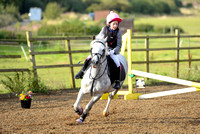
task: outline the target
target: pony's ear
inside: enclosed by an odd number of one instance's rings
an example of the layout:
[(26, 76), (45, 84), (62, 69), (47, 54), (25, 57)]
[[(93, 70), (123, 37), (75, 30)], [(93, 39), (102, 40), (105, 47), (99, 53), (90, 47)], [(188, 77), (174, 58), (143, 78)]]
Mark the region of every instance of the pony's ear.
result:
[(90, 47), (92, 47), (92, 45), (95, 41), (94, 39), (92, 42), (91, 40)]
[(105, 44), (107, 41), (108, 36), (106, 36), (103, 41), (104, 41)]
[(95, 34), (94, 36), (93, 34), (92, 40), (95, 40), (96, 38)]

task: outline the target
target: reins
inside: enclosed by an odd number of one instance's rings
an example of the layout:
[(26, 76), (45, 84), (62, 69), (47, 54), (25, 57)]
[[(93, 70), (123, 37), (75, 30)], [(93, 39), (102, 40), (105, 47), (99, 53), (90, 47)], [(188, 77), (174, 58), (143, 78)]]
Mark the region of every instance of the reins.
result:
[[(105, 72), (108, 65), (107, 63), (105, 67), (105, 68), (102, 74), (98, 77), (97, 76), (99, 75), (100, 71), (101, 68), (100, 68), (103, 63), (107, 60), (106, 56), (103, 62), (99, 63), (98, 72), (95, 77), (92, 77), (91, 70), (92, 72), (92, 68), (90, 71), (89, 78), (93, 80), (92, 83), (92, 85), (90, 90), (91, 94), (92, 97), (93, 95), (93, 89), (95, 80), (97, 80), (101, 78)], [(102, 55), (98, 53), (93, 54), (96, 55), (97, 55), (98, 59), (99, 59), (98, 55), (100, 55), (100, 59), (105, 56), (105, 51)], [(97, 42), (98, 42), (104, 45), (105, 48), (105, 44), (103, 42), (99, 41), (94, 41)], [(92, 52), (91, 50), (91, 54), (92, 56)]]
[[(107, 63), (105, 67), (105, 68), (102, 74), (97, 78), (96, 78), (98, 75), (100, 71), (100, 67), (99, 66), (99, 70), (95, 77), (92, 77), (91, 72), (92, 68), (90, 71), (90, 73), (89, 78), (93, 80), (92, 83), (91, 90), (90, 88), (91, 96), (93, 96), (93, 89), (95, 80), (97, 80), (101, 78), (105, 72), (108, 65)], [(102, 65), (102, 63), (103, 63), (107, 60), (106, 57), (104, 61), (99, 64)]]

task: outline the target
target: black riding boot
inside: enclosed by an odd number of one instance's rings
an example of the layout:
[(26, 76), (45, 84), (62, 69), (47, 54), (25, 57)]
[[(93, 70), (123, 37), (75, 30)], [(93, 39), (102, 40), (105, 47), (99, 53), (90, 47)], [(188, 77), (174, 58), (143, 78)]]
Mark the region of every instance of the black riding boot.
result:
[(115, 82), (115, 86), (112, 88), (116, 89), (120, 89), (121, 86), (120, 83), (121, 71), (119, 66), (117, 69), (117, 77)]
[(82, 79), (85, 71), (89, 65), (91, 60), (91, 58), (87, 59), (86, 59), (80, 71), (75, 75), (75, 79)]

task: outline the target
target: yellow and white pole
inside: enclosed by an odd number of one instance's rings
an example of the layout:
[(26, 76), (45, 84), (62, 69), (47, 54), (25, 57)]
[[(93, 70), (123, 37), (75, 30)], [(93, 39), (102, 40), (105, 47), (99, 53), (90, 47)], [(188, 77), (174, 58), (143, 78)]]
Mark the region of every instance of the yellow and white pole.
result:
[(190, 81), (180, 79), (176, 78), (169, 77), (155, 74), (145, 72), (134, 70), (132, 70), (131, 73), (137, 76), (140, 76), (154, 79), (163, 81), (177, 84), (188, 86), (199, 88), (200, 88), (200, 83), (198, 83)]
[(178, 89), (165, 91), (152, 93), (140, 95), (139, 98), (140, 99), (147, 99), (159, 97), (173, 95), (185, 93), (193, 92), (197, 91), (196, 87), (190, 87), (188, 88)]
[[(118, 93), (116, 94), (120, 95), (124, 95), (124, 100), (138, 99), (139, 95), (142, 95), (139, 93), (134, 93), (133, 90), (133, 82), (131, 77), (128, 77), (128, 91), (118, 91)], [(128, 65), (128, 74), (131, 74), (132, 66), (132, 44), (131, 35), (132, 33), (130, 29), (128, 29), (126, 34), (127, 38), (126, 36), (127, 42), (127, 49)], [(125, 51), (125, 48), (121, 50), (124, 50), (124, 51), (121, 52), (124, 52)]]
[(177, 84), (188, 86), (191, 86), (188, 88), (179, 89), (173, 90), (165, 91), (153, 93), (141, 95), (140, 94), (139, 99), (146, 99), (158, 97), (172, 95), (191, 92), (198, 91), (200, 91), (200, 83), (198, 83), (190, 81), (180, 79), (176, 78), (169, 77), (155, 74), (145, 72), (134, 70), (132, 70), (131, 73), (137, 76), (140, 76), (154, 79), (163, 81)]

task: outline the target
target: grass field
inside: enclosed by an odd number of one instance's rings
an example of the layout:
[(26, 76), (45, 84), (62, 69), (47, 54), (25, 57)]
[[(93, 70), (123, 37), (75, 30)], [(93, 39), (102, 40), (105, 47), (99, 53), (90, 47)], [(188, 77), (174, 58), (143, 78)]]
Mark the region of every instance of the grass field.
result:
[(134, 23), (135, 25), (140, 24), (150, 24), (156, 27), (173, 26), (180, 26), (185, 32), (185, 34), (200, 34), (200, 25), (199, 27), (200, 21), (200, 17), (198, 16), (163, 16), (161, 17), (135, 17)]
[[(55, 68), (53, 69), (38, 69), (39, 76), (44, 83), (51, 89), (59, 89), (70, 88), (70, 77), (69, 79), (70, 69), (68, 68)], [(25, 59), (20, 47), (20, 46), (13, 47), (5, 46), (0, 46), (0, 54), (19, 54), (23, 57), (20, 59), (0, 59), (0, 68), (30, 68), (30, 62)], [(58, 54), (56, 55), (36, 55), (36, 65), (46, 65), (61, 64), (65, 64), (69, 63), (68, 55), (62, 54)], [(191, 80), (198, 81), (200, 80), (199, 69), (199, 62), (192, 62), (192, 67), (190, 70), (190, 76), (189, 71), (188, 63), (185, 62), (180, 64), (180, 78), (185, 79)], [(167, 63), (163, 64), (150, 64), (150, 72), (173, 77), (175, 76), (175, 67), (176, 69), (175, 63)], [(35, 42), (34, 47), (35, 51), (56, 51), (65, 50), (62, 42), (50, 41), (47, 46), (46, 43), (39, 45)], [(166, 51), (154, 51), (150, 52), (150, 61), (163, 60), (174, 60), (176, 51), (172, 50), (168, 50)], [(151, 39), (150, 42), (150, 48), (175, 47), (175, 39)], [(89, 44), (90, 41), (82, 41), (85, 42), (81, 44), (81, 41), (71, 41), (72, 50), (77, 50), (90, 49)], [(181, 39), (181, 47), (187, 47), (188, 45), (193, 46), (199, 46), (199, 39)], [(145, 39), (132, 39), (132, 48), (145, 48)], [(85, 59), (90, 53), (84, 53), (82, 54), (72, 54), (73, 59), (73, 63), (76, 64), (80, 61)], [(145, 61), (145, 52), (133, 52), (133, 61)], [(146, 64), (134, 64), (133, 69), (145, 71)], [(191, 50), (190, 53), (193, 59), (200, 58), (198, 50)], [(182, 50), (180, 53), (180, 59), (188, 59), (188, 51)], [(4, 93), (9, 91), (4, 89), (2, 85), (0, 85), (0, 93)], [(11, 75), (14, 73), (0, 73), (1, 79), (5, 79), (4, 74)], [(76, 80), (76, 86), (80, 88), (80, 80)], [(79, 71), (80, 67), (74, 67), (75, 74)], [(25, 51), (28, 56), (28, 48), (24, 44)], [(126, 80), (125, 85), (128, 84)], [(127, 53), (124, 54), (127, 55)]]
[[(187, 34), (200, 34), (200, 18), (194, 16), (192, 17), (140, 17), (135, 19), (135, 24), (144, 24), (148, 23), (156, 26), (173, 25), (177, 25), (184, 29)], [(39, 76), (44, 83), (51, 89), (59, 89), (70, 88), (70, 80), (69, 76), (70, 72), (70, 68), (55, 68), (53, 69), (38, 69)], [(19, 59), (0, 59), (0, 69), (15, 68), (30, 68), (30, 62), (26, 60), (20, 46), (8, 46), (0, 46), (0, 55), (11, 55), (17, 54), (23, 57)], [(195, 81), (200, 81), (200, 62), (192, 62), (190, 69), (189, 67), (189, 63), (185, 62), (180, 63), (180, 78)], [(61, 64), (65, 64), (69, 63), (68, 55), (62, 54), (55, 55), (36, 55), (36, 65), (46, 65)], [(158, 64), (150, 64), (150, 72), (163, 75), (174, 77), (175, 75), (175, 70), (176, 66), (175, 63), (160, 63)], [(34, 47), (35, 51), (56, 51), (65, 50), (64, 46), (63, 41), (52, 41), (47, 43), (43, 42), (35, 42)], [(154, 51), (150, 52), (150, 61), (163, 60), (174, 60), (176, 56), (176, 51), (172, 50), (165, 51)], [(158, 48), (175, 47), (175, 39), (172, 38), (168, 39), (150, 39), (150, 48)], [(90, 41), (81, 40), (79, 41), (70, 41), (72, 50), (77, 50), (90, 49), (89, 45)], [(181, 47), (189, 47), (187, 46), (196, 47), (200, 46), (200, 38), (181, 38)], [(145, 39), (132, 39), (132, 48), (145, 48)], [(90, 53), (83, 53), (81, 54), (72, 54), (73, 59), (73, 63), (76, 64), (80, 61), (85, 59)], [(145, 52), (133, 52), (133, 61), (145, 61)], [(145, 71), (146, 64), (134, 64), (132, 69), (138, 70)], [(180, 59), (188, 59), (188, 50), (180, 50)], [(190, 53), (192, 55), (192, 59), (196, 59), (200, 58), (199, 54), (199, 50), (191, 50)], [(5, 79), (5, 75), (13, 75), (13, 73), (0, 73), (0, 80)], [(8, 91), (0, 83), (0, 93), (7, 93)], [(24, 46), (27, 56), (28, 54), (28, 48), (26, 44), (22, 44)], [(80, 80), (76, 80), (76, 87), (80, 87)], [(79, 71), (80, 67), (74, 67), (75, 74)], [(136, 34), (137, 35), (145, 35), (146, 33)], [(128, 83), (125, 81), (125, 85)], [(154, 35), (153, 34), (148, 35)]]

